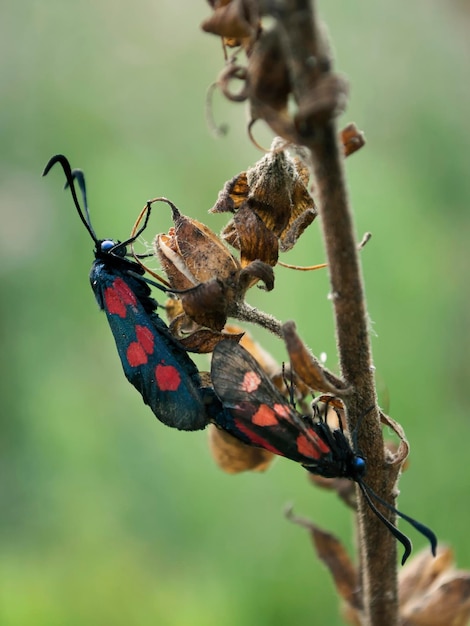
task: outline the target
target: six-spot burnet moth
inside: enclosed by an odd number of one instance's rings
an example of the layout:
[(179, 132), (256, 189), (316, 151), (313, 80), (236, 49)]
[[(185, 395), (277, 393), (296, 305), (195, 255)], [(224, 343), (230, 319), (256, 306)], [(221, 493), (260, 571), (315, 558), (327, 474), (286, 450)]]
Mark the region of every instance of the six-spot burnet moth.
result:
[[(54, 155), (47, 164), (42, 175), (47, 174), (57, 162), (62, 166), (79, 216), (95, 244), (95, 260), (90, 271), (90, 282), (100, 309), (105, 310), (111, 328), (126, 377), (141, 394), (144, 402), (148, 404), (158, 419), (167, 425), (182, 430), (194, 430), (203, 429), (209, 421), (206, 411), (209, 403), (211, 413), (217, 414), (220, 404), (207, 389), (201, 389), (201, 380), (196, 366), (181, 345), (171, 335), (166, 325), (156, 312), (157, 302), (151, 298), (149, 282), (162, 290), (166, 290), (143, 277), (145, 271), (140, 264), (126, 258), (127, 246), (133, 243), (146, 228), (151, 211), (151, 201), (147, 203), (147, 213), (142, 227), (129, 239), (123, 242), (98, 238), (91, 224), (87, 203), (84, 175), (80, 170), (72, 170), (68, 160), (62, 155)], [(80, 205), (75, 188), (75, 181), (79, 184), (83, 201), (83, 210)]]
[(329, 478), (346, 478), (357, 482), (369, 506), (390, 531), (404, 546), (403, 564), (411, 553), (412, 547), (411, 541), (378, 510), (373, 500), (407, 521), (430, 541), (432, 553), (436, 554), (437, 538), (429, 528), (393, 507), (377, 495), (363, 480), (366, 472), (366, 460), (353, 449), (341, 428), (331, 429), (320, 414), (315, 419), (300, 416), (274, 386), (254, 358), (238, 343), (231, 341), (222, 341), (214, 349), (211, 370), (211, 377), (215, 392), (226, 410), (215, 416), (215, 420), (218, 425), (245, 443), (263, 448), (297, 462), (310, 472)]

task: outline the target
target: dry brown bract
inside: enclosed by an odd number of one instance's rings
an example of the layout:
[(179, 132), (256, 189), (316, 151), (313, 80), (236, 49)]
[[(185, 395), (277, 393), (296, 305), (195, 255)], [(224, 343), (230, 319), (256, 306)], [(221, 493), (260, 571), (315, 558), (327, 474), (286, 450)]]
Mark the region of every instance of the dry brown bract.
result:
[[(413, 558), (399, 571), (399, 626), (466, 626), (470, 617), (470, 572), (456, 569), (452, 550), (446, 546), (438, 548), (436, 557), (432, 556), (428, 550), (422, 551)], [(311, 522), (293, 515), (291, 510), (286, 515), (294, 522), (306, 528), (309, 532), (318, 557), (322, 560), (331, 573), (339, 595), (343, 601), (343, 614), (346, 621), (354, 626), (361, 626), (364, 622), (363, 615), (362, 596), (358, 571), (341, 542), (332, 534), (322, 529)]]
[(313, 221), (317, 214), (314, 201), (308, 190), (309, 170), (299, 157), (294, 158), (283, 148), (285, 144), (280, 138), (275, 138), (271, 147), (271, 151), (245, 172), (240, 173), (225, 184), (211, 212), (231, 212), (235, 214), (222, 233), (223, 238), (240, 251), (241, 265), (245, 266), (256, 258), (272, 266), (277, 263), (279, 250), (284, 251), (290, 250), (304, 231)]
[(274, 287), (274, 278), (272, 268), (258, 260), (244, 264), (244, 268), (212, 230), (200, 222), (181, 214), (175, 205), (171, 204), (174, 225), (167, 234), (158, 234), (154, 242), (156, 253), (167, 276), (172, 289), (179, 294), (180, 302), (170, 301), (168, 309), (172, 323), (170, 327), (173, 333), (179, 338), (185, 337), (184, 345), (186, 349), (201, 352), (210, 352), (223, 336), (220, 332), (225, 325), (228, 315), (236, 311), (237, 304), (242, 301), (248, 288), (262, 280), (267, 291)]

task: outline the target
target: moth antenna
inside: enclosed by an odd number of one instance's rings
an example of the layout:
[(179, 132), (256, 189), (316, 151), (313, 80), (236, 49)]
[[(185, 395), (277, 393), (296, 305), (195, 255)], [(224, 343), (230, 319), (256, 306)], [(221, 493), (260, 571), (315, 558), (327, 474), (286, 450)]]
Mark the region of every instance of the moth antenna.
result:
[[(98, 239), (91, 224), (87, 202), (85, 180), (83, 171), (78, 169), (72, 170), (68, 160), (63, 154), (56, 154), (48, 162), (45, 167), (42, 175), (45, 177), (55, 164), (58, 163), (62, 166), (66, 179), (66, 183), (64, 188), (70, 188), (71, 193), (75, 206), (80, 218), (93, 240), (97, 245)], [(76, 191), (74, 182), (76, 179), (81, 191), (84, 206), (84, 210), (81, 208)]]
[(406, 521), (425, 537), (427, 538), (431, 545), (431, 549), (433, 556), (436, 556), (436, 550), (438, 541), (436, 536), (430, 528), (420, 522), (400, 511), (384, 500), (370, 487), (363, 483), (371, 496), (373, 497), (385, 507)]
[[(370, 487), (366, 486), (361, 480), (356, 481), (360, 488), (369, 506), (374, 513), (387, 528), (398, 541), (403, 545), (405, 550), (401, 562), (402, 566), (406, 562), (412, 551), (412, 544), (409, 538), (404, 534), (381, 513), (374, 504), (369, 494), (369, 490), (374, 497), (377, 497)], [(387, 508), (395, 513), (399, 514), (397, 510), (387, 503)], [(385, 503), (382, 499), (379, 499), (380, 502)]]

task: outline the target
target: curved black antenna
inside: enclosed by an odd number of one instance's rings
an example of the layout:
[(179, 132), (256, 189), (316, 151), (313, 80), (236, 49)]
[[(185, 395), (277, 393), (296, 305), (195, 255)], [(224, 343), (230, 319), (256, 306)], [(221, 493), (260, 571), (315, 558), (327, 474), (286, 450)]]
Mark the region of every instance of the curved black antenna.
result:
[[(72, 170), (68, 160), (63, 154), (56, 154), (48, 162), (45, 167), (42, 175), (45, 177), (55, 164), (58, 163), (62, 166), (66, 179), (66, 183), (65, 188), (69, 187), (76, 208), (80, 218), (96, 245), (99, 240), (94, 231), (90, 221), (86, 197), (86, 191), (84, 175), (81, 170)], [(74, 182), (76, 179), (78, 183), (81, 191), (85, 209), (82, 211), (77, 195)]]
[[(374, 504), (370, 497), (369, 492), (376, 498), (376, 494), (367, 485), (360, 480), (356, 480), (369, 506), (374, 513), (393, 535), (404, 547), (405, 551), (402, 558), (401, 564), (404, 565), (404, 564), (412, 552), (412, 544), (409, 538), (405, 535), (380, 512)], [(400, 515), (398, 511), (392, 506), (387, 504), (387, 508)], [(384, 500), (379, 499), (383, 504)]]
[(403, 513), (377, 495), (371, 487), (363, 483), (364, 486), (372, 497), (382, 504), (385, 507), (406, 521), (424, 536), (428, 539), (431, 545), (431, 549), (433, 556), (436, 556), (436, 550), (438, 541), (436, 536), (432, 530), (420, 522)]

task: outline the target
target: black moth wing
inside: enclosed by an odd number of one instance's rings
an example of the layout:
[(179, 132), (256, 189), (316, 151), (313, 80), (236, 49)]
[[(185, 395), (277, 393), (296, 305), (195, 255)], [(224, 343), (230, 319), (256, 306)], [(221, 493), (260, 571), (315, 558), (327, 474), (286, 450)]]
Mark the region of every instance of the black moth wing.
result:
[(272, 452), (308, 466), (309, 470), (313, 471), (313, 466), (330, 454), (329, 446), (317, 435), (309, 418), (302, 418), (274, 386), (253, 356), (234, 340), (226, 340), (219, 343), (214, 350), (211, 367), (211, 376), (213, 387), (225, 410), (213, 419), (216, 424), (245, 443), (264, 448)]
[(138, 265), (125, 259), (101, 253), (93, 265), (90, 275), (90, 281), (100, 308), (104, 310), (114, 337), (124, 372), (128, 380), (141, 394), (144, 401), (152, 410), (158, 419), (167, 425), (182, 430), (202, 430), (207, 424), (204, 399), (200, 389), (201, 382), (197, 368), (186, 352), (171, 335), (166, 325), (156, 312), (157, 303), (150, 296), (150, 288), (134, 271), (134, 266), (141, 269)]
[(366, 469), (365, 459), (355, 452), (341, 429), (331, 430), (324, 419), (313, 420), (299, 416), (277, 390), (252, 356), (236, 342), (227, 340), (218, 344), (214, 350), (211, 372), (213, 386), (225, 409), (214, 418), (215, 423), (246, 443), (261, 447), (300, 463), (310, 472), (329, 478), (342, 477), (355, 481), (359, 486), (370, 508), (405, 549), (402, 559), (403, 565), (413, 549), (411, 542), (375, 505), (373, 499), (390, 511), (404, 519), (430, 541), (432, 554), (436, 555), (437, 537), (431, 529), (395, 508), (375, 493), (363, 480)]

